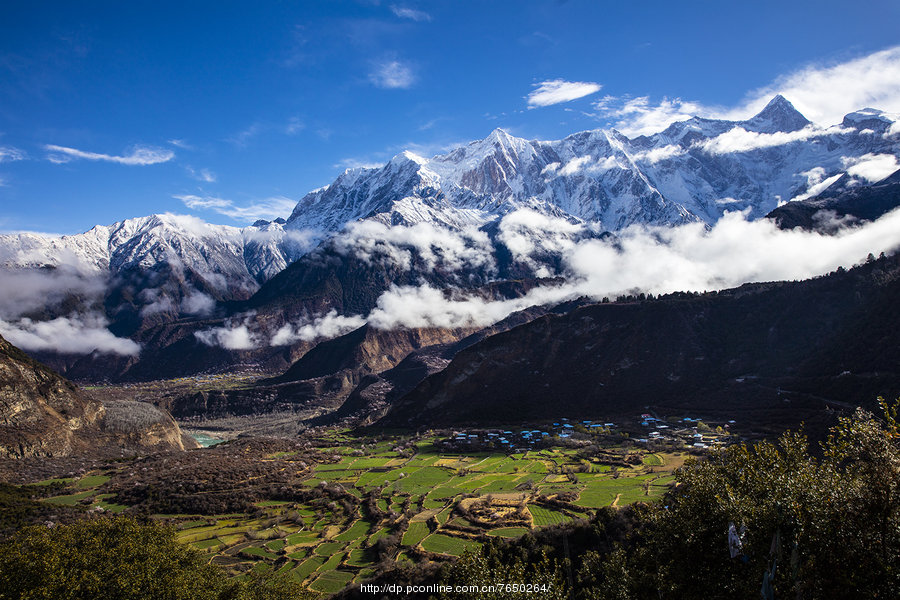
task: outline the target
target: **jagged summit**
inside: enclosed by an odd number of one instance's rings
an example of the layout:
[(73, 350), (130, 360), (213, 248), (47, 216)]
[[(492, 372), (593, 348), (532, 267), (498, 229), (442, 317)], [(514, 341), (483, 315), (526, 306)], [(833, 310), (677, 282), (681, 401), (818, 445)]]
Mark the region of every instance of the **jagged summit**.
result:
[(812, 124), (799, 112), (790, 101), (780, 94), (776, 94), (758, 114), (746, 121), (748, 130), (764, 133), (791, 132), (799, 130)]

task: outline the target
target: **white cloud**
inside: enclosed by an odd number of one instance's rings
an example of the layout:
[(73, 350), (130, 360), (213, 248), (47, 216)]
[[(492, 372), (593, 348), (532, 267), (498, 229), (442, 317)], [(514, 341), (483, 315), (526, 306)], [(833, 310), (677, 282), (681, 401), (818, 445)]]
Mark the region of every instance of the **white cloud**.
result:
[(193, 147), (183, 140), (179, 139), (171, 139), (166, 141), (167, 143), (182, 149), (189, 150), (193, 150)]
[(369, 76), (370, 81), (378, 87), (389, 89), (406, 89), (411, 87), (415, 82), (415, 77), (412, 68), (408, 65), (398, 60), (388, 60), (374, 64)]
[(648, 96), (633, 98), (618, 98), (607, 96), (593, 105), (602, 117), (612, 119), (614, 127), (626, 135), (631, 136), (648, 135), (662, 131), (674, 122), (686, 120), (696, 115), (705, 116), (718, 112), (696, 102), (684, 101), (679, 98), (672, 99), (664, 98), (657, 104), (651, 104)]
[(159, 313), (171, 313), (175, 311), (175, 306), (171, 298), (166, 295), (163, 295), (150, 301), (150, 303), (143, 306), (140, 311), (140, 316), (145, 317)]
[(426, 12), (406, 7), (396, 5), (392, 5), (390, 8), (394, 15), (400, 18), (421, 22), (426, 21), (431, 21), (432, 17)]
[(590, 95), (599, 91), (602, 86), (596, 83), (588, 82), (570, 82), (560, 79), (543, 81), (539, 84), (535, 84), (536, 89), (531, 92), (527, 97), (528, 108), (543, 107), (570, 101)]
[[(732, 120), (744, 120), (756, 114), (777, 94), (783, 95), (807, 118), (824, 126), (840, 123), (844, 115), (866, 107), (871, 107), (894, 113), (900, 112), (900, 45), (837, 64), (812, 64), (777, 78), (770, 84), (749, 92), (744, 100), (732, 107), (718, 106), (677, 98), (651, 102), (647, 96), (634, 98), (608, 96), (595, 103), (594, 107), (601, 118), (612, 120), (615, 128), (628, 136), (647, 135), (661, 131), (676, 121), (686, 120), (694, 116)], [(892, 126), (891, 132), (899, 131)]]
[(527, 264), (539, 276), (549, 276), (553, 275), (545, 265), (541, 264), (534, 255), (564, 255), (574, 248), (576, 239), (586, 231), (585, 225), (571, 222), (562, 218), (553, 217), (528, 209), (521, 209), (504, 216), (500, 223), (498, 240), (504, 244), (515, 260)]
[(596, 169), (598, 171), (607, 171), (615, 168), (620, 169), (624, 169), (628, 168), (620, 163), (618, 157), (614, 156), (609, 156), (597, 162)]
[(211, 314), (216, 304), (215, 300), (211, 297), (201, 292), (195, 290), (194, 292), (190, 293), (183, 298), (180, 304), (181, 313), (202, 316), (207, 316)]
[[(805, 279), (856, 263), (869, 253), (890, 252), (900, 248), (900, 213), (900, 208), (865, 226), (842, 229), (833, 236), (801, 230), (783, 231), (769, 220), (747, 221), (743, 212), (729, 212), (709, 230), (702, 223), (673, 227), (632, 227), (623, 231), (613, 240), (586, 238), (559, 246), (568, 269), (567, 282), (561, 285), (536, 287), (523, 297), (509, 300), (491, 301), (478, 296), (448, 295), (446, 290), (438, 290), (427, 285), (394, 287), (382, 295), (367, 319), (371, 325), (382, 328), (437, 326), (442, 327), (486, 326), (528, 306), (558, 302), (583, 296), (599, 299), (627, 293), (644, 292), (658, 294), (691, 290), (698, 291), (731, 288), (747, 282)], [(526, 242), (517, 251), (526, 255), (531, 251)]]
[(368, 263), (384, 262), (408, 271), (412, 266), (413, 252), (431, 269), (440, 269), (454, 271), (483, 268), (491, 271), (495, 268), (489, 239), (485, 233), (476, 229), (467, 229), (457, 233), (429, 223), (420, 223), (410, 226), (389, 226), (373, 221), (362, 221), (349, 224), (344, 232), (333, 240), (335, 250), (344, 255), (351, 255)]
[(887, 154), (872, 154), (871, 153), (858, 157), (848, 157), (842, 158), (842, 162), (849, 175), (861, 178), (871, 183), (879, 181), (889, 176), (896, 171), (900, 167), (895, 156)]
[(417, 287), (411, 286), (395, 286), (380, 296), (375, 307), (368, 317), (368, 322), (375, 327), (381, 329), (393, 329), (401, 327), (437, 327), (450, 328), (486, 326), (501, 319), (512, 310), (509, 302), (491, 302), (479, 297), (466, 297), (458, 299), (448, 299), (442, 290), (426, 285)]
[(274, 346), (288, 345), (297, 341), (313, 341), (320, 338), (330, 339), (344, 334), (363, 326), (366, 321), (359, 315), (346, 316), (337, 314), (336, 310), (332, 310), (325, 315), (317, 317), (311, 321), (305, 321), (295, 324), (286, 324), (279, 329), (272, 338), (270, 344)]
[(256, 201), (246, 206), (237, 206), (230, 200), (210, 196), (182, 195), (172, 196), (183, 202), (188, 208), (196, 210), (210, 210), (229, 217), (237, 221), (253, 221), (259, 219), (269, 220), (290, 215), (296, 205), (296, 201), (285, 197), (274, 197)]
[(791, 143), (825, 136), (852, 132), (854, 130), (837, 127), (831, 127), (827, 129), (821, 129), (813, 125), (791, 132), (759, 133), (745, 130), (741, 127), (736, 127), (724, 133), (694, 145), (707, 153), (715, 155), (748, 152), (753, 150), (785, 145)]
[(793, 103), (797, 109), (812, 121), (827, 125), (839, 123), (844, 115), (865, 107), (873, 107), (889, 112), (900, 112), (900, 45), (838, 64), (814, 64), (780, 77), (773, 83), (750, 93), (747, 101), (737, 110), (737, 114), (751, 115), (762, 108), (774, 94), (780, 93)]
[(204, 344), (211, 347), (220, 347), (229, 350), (250, 350), (256, 348), (260, 345), (260, 339), (258, 335), (250, 330), (249, 323), (251, 317), (247, 317), (244, 323), (234, 326), (231, 322), (226, 322), (225, 326), (212, 328), (194, 333), (195, 337)]
[[(594, 160), (591, 155), (572, 158), (563, 165), (558, 162), (549, 163), (541, 172), (547, 181), (557, 176), (569, 176), (581, 173), (590, 174), (607, 171), (616, 168), (627, 168), (622, 165), (618, 156), (612, 155)], [(656, 151), (636, 154), (633, 158), (638, 160), (654, 158), (653, 162), (666, 158), (671, 148), (667, 146)]]
[(566, 176), (573, 175), (582, 171), (594, 159), (589, 155), (574, 158), (566, 163), (559, 171), (559, 175)]
[(217, 175), (213, 172), (208, 169), (204, 169), (196, 170), (189, 166), (185, 168), (191, 177), (200, 181), (208, 183), (215, 183), (217, 180)]
[(73, 296), (81, 298), (86, 302), (100, 302), (106, 289), (105, 279), (97, 273), (91, 273), (73, 256), (61, 255), (62, 262), (53, 269), (40, 268), (44, 264), (54, 262), (38, 252), (22, 251), (8, 247), (0, 248), (0, 262), (8, 261), (13, 264), (28, 264), (33, 262), (38, 268), (0, 269), (0, 319), (13, 320), (30, 313), (44, 312), (59, 313)]
[(59, 164), (71, 162), (72, 160), (79, 159), (110, 162), (132, 166), (144, 166), (168, 162), (176, 156), (171, 150), (146, 146), (135, 146), (128, 155), (118, 156), (99, 153), (82, 151), (77, 149), (55, 145), (45, 145), (44, 149), (51, 153), (46, 158), (51, 162)]
[[(285, 325), (270, 335), (269, 344), (275, 346), (338, 336), (368, 323), (383, 330), (401, 327), (484, 327), (530, 306), (556, 303), (584, 296), (597, 299), (641, 292), (660, 294), (683, 290), (703, 291), (730, 288), (747, 282), (804, 279), (854, 264), (870, 253), (890, 252), (900, 248), (900, 209), (866, 225), (842, 228), (832, 235), (798, 230), (784, 231), (767, 219), (748, 221), (744, 212), (729, 212), (710, 229), (699, 223), (673, 227), (633, 226), (608, 239), (593, 237), (589, 226), (525, 209), (506, 215), (500, 224), (498, 240), (508, 248), (514, 260), (533, 266), (537, 272), (544, 268), (539, 259), (544, 255), (556, 255), (563, 267), (564, 283), (535, 287), (522, 297), (498, 301), (458, 290), (433, 288), (429, 285), (395, 286), (381, 295), (369, 315), (339, 315), (336, 311)], [(359, 223), (361, 228), (348, 231), (341, 247), (371, 260), (412, 261), (411, 249), (426, 256), (435, 269), (468, 271), (474, 259), (484, 264), (494, 261), (487, 240), (480, 240), (479, 258), (469, 253), (476, 248), (466, 234), (428, 227), (389, 227), (374, 223)], [(194, 334), (204, 344), (235, 350), (258, 348), (265, 340), (251, 316)], [(828, 180), (824, 172), (814, 169), (805, 174), (814, 186)], [(720, 202), (740, 204), (740, 200), (725, 198)]]
[[(73, 255), (62, 253), (54, 269), (36, 268), (0, 269), (0, 334), (15, 345), (29, 351), (57, 351), (62, 353), (85, 354), (95, 351), (135, 356), (141, 348), (131, 340), (117, 337), (107, 329), (108, 322), (100, 312), (89, 307), (101, 305), (106, 289), (106, 279), (88, 268)], [(0, 263), (8, 261), (12, 263), (29, 262), (31, 251), (19, 251), (4, 244), (0, 251)], [(35, 265), (57, 262), (35, 252), (33, 258)], [(74, 300), (82, 307), (78, 313), (70, 310)], [(40, 321), (29, 318), (36, 314), (46, 315), (45, 320)]]
[(557, 172), (561, 166), (561, 162), (551, 162), (544, 167), (541, 172), (541, 175), (549, 175), (554, 176)]
[(822, 167), (814, 167), (808, 171), (802, 172), (799, 174), (807, 177), (807, 191), (790, 199), (793, 201), (798, 201), (817, 196), (819, 194), (842, 177), (843, 173), (838, 173), (830, 177), (826, 177), (826, 170)]
[(140, 351), (140, 346), (131, 340), (117, 337), (106, 328), (107, 322), (101, 317), (72, 317), (60, 317), (46, 321), (34, 321), (28, 318), (21, 319), (17, 322), (0, 321), (0, 334), (13, 344), (27, 351), (52, 351), (67, 354), (88, 354), (95, 351), (130, 356), (137, 355)]
[(306, 128), (305, 124), (300, 118), (295, 116), (290, 118), (287, 123), (284, 130), (287, 135), (294, 135)]
[(799, 230), (782, 231), (770, 220), (747, 221), (742, 212), (728, 213), (708, 231), (701, 223), (671, 228), (629, 228), (620, 235), (616, 247), (604, 241), (589, 240), (579, 245), (569, 258), (572, 271), (582, 282), (576, 287), (594, 297), (636, 290), (654, 293), (666, 293), (681, 290), (709, 290), (733, 287), (746, 282), (804, 279), (831, 271), (840, 266), (849, 266), (870, 253), (889, 252), (900, 245), (900, 209), (864, 227), (843, 230), (834, 236)]
[(683, 148), (677, 145), (667, 145), (665, 146), (636, 154), (632, 158), (636, 161), (644, 161), (652, 164), (682, 155), (686, 152)]
[(26, 153), (20, 149), (8, 146), (0, 146), (0, 163), (23, 160), (27, 157)]

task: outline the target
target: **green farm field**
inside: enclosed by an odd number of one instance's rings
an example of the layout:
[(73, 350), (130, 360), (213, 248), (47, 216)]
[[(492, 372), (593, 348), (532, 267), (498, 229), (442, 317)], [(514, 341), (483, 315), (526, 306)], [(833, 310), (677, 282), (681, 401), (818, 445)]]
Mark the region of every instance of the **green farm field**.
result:
[[(256, 499), (251, 512), (224, 514), (159, 514), (152, 517), (176, 526), (178, 540), (207, 554), (211, 562), (223, 566), (236, 576), (263, 569), (286, 573), (317, 594), (327, 595), (372, 576), (382, 561), (450, 560), (493, 538), (517, 538), (532, 529), (588, 518), (598, 508), (651, 500), (664, 494), (683, 458), (679, 455), (630, 449), (611, 449), (629, 460), (611, 468), (600, 459), (571, 449), (551, 448), (508, 455), (500, 452), (455, 453), (438, 451), (433, 438), (423, 437), (400, 448), (395, 442), (361, 442), (347, 433), (332, 432), (315, 448), (327, 459), (308, 466), (283, 494)], [(116, 511), (130, 510), (108, 492), (107, 483), (117, 475), (110, 469), (59, 482), (59, 494), (44, 500), (48, 503), (90, 506)], [(264, 460), (290, 459), (291, 453), (282, 452), (265, 455)]]

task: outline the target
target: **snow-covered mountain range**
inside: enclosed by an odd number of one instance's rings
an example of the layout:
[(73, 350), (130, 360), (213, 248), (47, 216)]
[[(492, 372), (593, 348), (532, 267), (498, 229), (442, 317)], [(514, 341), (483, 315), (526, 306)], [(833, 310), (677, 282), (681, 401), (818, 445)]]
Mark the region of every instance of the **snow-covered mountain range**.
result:
[(842, 123), (825, 128), (810, 123), (783, 96), (776, 96), (759, 114), (743, 122), (696, 118), (675, 123), (660, 133), (630, 139), (614, 130), (583, 131), (557, 141), (528, 141), (498, 129), (485, 138), (429, 159), (404, 151), (382, 167), (348, 169), (331, 184), (304, 196), (286, 221), (260, 222), (241, 228), (209, 224), (195, 218), (168, 214), (129, 219), (107, 226), (98, 225), (86, 233), (55, 238), (30, 234), (0, 235), (0, 266), (11, 268), (77, 263), (81, 268), (116, 273), (179, 261), (197, 272), (224, 279), (232, 290), (251, 291), (314, 246), (313, 242), (340, 231), (347, 223), (367, 219), (389, 225), (425, 223), (456, 229), (482, 226), (522, 207), (597, 225), (597, 229), (615, 232), (634, 224), (671, 225), (692, 222), (715, 223), (726, 211), (749, 210), (749, 218), (760, 218), (784, 202), (817, 194), (846, 173), (851, 181), (874, 182), (900, 168), (900, 120), (872, 108), (846, 115)]
[(868, 182), (885, 177), (898, 168), (896, 156), (900, 153), (900, 126), (895, 117), (870, 108), (847, 115), (841, 124), (823, 128), (810, 123), (783, 96), (776, 96), (759, 114), (743, 122), (695, 118), (674, 124), (658, 134), (630, 139), (612, 129), (580, 132), (558, 141), (527, 141), (497, 129), (484, 139), (428, 159), (404, 151), (381, 168), (348, 169), (330, 185), (307, 195), (297, 204), (285, 227), (333, 232), (352, 220), (373, 219), (389, 224), (439, 223), (453, 227), (484, 224), (523, 206), (596, 224), (606, 231), (617, 231), (634, 224), (670, 225), (698, 221), (713, 225), (727, 210), (750, 210), (750, 218), (760, 218), (783, 202), (817, 193), (844, 172)]
[[(8, 291), (0, 300), (0, 326), (11, 335), (24, 330), (50, 347), (54, 335), (39, 332), (36, 321), (56, 319), (58, 328), (88, 324), (128, 336), (152, 326), (180, 319), (211, 316), (218, 302), (247, 299), (263, 285), (262, 299), (246, 306), (276, 306), (281, 316), (269, 319), (273, 328), (294, 315), (281, 297), (303, 297), (305, 304), (294, 312), (313, 322), (327, 312), (353, 306), (354, 323), (379, 304), (391, 285), (432, 284), (474, 288), (501, 279), (585, 275), (598, 260), (586, 240), (600, 240), (610, 232), (626, 239), (630, 226), (716, 226), (728, 212), (741, 211), (748, 222), (763, 217), (782, 203), (881, 181), (900, 168), (900, 119), (869, 107), (847, 115), (840, 124), (822, 126), (811, 123), (782, 96), (776, 96), (758, 115), (740, 122), (692, 117), (653, 135), (629, 138), (614, 130), (584, 131), (556, 141), (527, 141), (498, 129), (485, 138), (428, 159), (405, 151), (381, 167), (348, 169), (329, 185), (303, 196), (287, 220), (261, 221), (242, 228), (208, 224), (195, 217), (166, 214), (130, 219), (75, 235), (55, 237), (30, 234), (0, 235), (0, 277)], [(50, 283), (14, 277), (26, 273), (54, 278)], [(638, 277), (608, 291), (641, 287)], [(309, 294), (327, 291), (321, 302)], [(349, 283), (362, 272), (369, 279)]]
[(284, 229), (282, 218), (272, 222), (262, 221), (243, 228), (209, 224), (197, 218), (183, 215), (159, 214), (124, 220), (108, 226), (99, 225), (82, 234), (56, 237), (27, 233), (0, 236), (0, 265), (7, 268), (26, 267), (55, 267), (66, 265), (89, 271), (119, 273), (123, 271), (152, 268), (162, 262), (171, 264), (179, 262), (213, 278), (224, 277), (232, 288), (251, 291), (280, 271), (311, 246), (310, 238)]

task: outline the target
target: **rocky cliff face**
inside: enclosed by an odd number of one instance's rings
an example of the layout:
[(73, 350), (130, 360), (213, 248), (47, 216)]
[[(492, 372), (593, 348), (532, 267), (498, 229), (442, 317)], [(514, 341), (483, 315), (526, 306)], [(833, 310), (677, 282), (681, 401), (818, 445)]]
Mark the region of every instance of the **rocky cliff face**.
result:
[(196, 442), (189, 438), (184, 440), (180, 429), (171, 416), (153, 406), (137, 402), (120, 401), (104, 404), (0, 337), (0, 458), (57, 457), (79, 454), (101, 454), (128, 453), (196, 447)]
[(101, 403), (84, 394), (78, 387), (32, 359), (0, 337), (0, 458), (21, 458), (31, 456), (65, 456), (86, 449), (89, 433), (96, 430), (105, 410)]
[(284, 411), (313, 415), (336, 410), (364, 379), (392, 369), (418, 349), (442, 347), (458, 341), (473, 333), (475, 329), (412, 328), (408, 329), (382, 330), (367, 325), (333, 339), (321, 342), (297, 361), (282, 375), (246, 388), (196, 393), (167, 399), (161, 406), (179, 418), (196, 416), (215, 417), (256, 414)]

